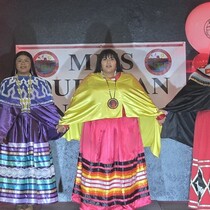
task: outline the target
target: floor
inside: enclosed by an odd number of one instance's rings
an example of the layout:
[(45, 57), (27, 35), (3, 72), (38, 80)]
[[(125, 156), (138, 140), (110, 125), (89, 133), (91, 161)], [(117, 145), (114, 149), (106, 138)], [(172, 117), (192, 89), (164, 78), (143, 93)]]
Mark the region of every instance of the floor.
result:
[[(187, 206), (187, 202), (185, 201), (153, 201), (151, 204), (141, 208), (137, 209), (138, 210), (189, 210)], [(34, 210), (79, 210), (79, 206), (75, 203), (69, 202), (60, 202), (59, 203), (48, 205), (36, 206), (35, 205)], [(0, 203), (0, 210), (15, 210), (15, 205)]]

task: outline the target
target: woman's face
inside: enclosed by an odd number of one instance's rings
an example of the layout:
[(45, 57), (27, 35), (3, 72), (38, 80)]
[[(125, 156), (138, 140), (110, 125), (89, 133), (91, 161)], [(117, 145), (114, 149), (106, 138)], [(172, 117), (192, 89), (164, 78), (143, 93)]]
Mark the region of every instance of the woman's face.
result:
[(104, 57), (101, 62), (101, 65), (103, 73), (105, 76), (112, 77), (115, 75), (116, 67), (116, 61), (114, 57), (110, 55), (111, 56)]
[(19, 56), (18, 56), (16, 60), (16, 64), (17, 74), (20, 75), (24, 76), (25, 75), (29, 75), (31, 67), (31, 61), (29, 57), (25, 55), (21, 55)]

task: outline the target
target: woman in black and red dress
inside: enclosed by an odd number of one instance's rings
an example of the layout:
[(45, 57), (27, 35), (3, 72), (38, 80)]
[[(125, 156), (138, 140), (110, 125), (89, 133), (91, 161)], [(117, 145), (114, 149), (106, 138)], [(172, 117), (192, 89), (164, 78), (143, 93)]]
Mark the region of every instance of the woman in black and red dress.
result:
[(200, 68), (195, 71), (190, 77), (186, 85), (164, 109), (168, 111), (167, 118), (163, 126), (162, 137), (172, 138), (173, 139), (190, 146), (193, 147), (193, 154), (191, 174), (189, 196), (189, 208), (193, 208), (199, 210), (210, 209), (210, 120), (210, 64), (207, 64), (204, 68)]

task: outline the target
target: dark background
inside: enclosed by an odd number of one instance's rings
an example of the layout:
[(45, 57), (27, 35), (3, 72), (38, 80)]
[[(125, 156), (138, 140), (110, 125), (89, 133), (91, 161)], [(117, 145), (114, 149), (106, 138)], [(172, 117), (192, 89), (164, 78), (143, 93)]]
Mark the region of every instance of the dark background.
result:
[(0, 0), (0, 80), (10, 75), (12, 70), (16, 44), (69, 44), (92, 43), (119, 43), (142, 42), (161, 42), (186, 41), (186, 60), (192, 60), (197, 53), (191, 46), (187, 40), (185, 32), (185, 22), (189, 14), (196, 6), (209, 1), (201, 0), (59, 0)]

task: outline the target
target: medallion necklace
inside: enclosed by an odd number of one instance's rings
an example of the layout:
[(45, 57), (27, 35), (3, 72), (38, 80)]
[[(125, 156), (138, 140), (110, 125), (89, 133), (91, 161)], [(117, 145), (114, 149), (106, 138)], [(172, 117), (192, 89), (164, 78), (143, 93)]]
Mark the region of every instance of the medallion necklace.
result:
[(24, 88), (21, 89), (21, 82), (18, 78), (18, 75), (16, 75), (16, 80), (17, 90), (20, 97), (21, 112), (30, 112), (31, 99), (32, 87), (32, 81), (31, 74), (29, 74), (29, 78), (27, 82), (27, 95), (25, 96), (23, 96)]
[(110, 98), (107, 102), (107, 106), (111, 109), (115, 109), (117, 108), (119, 103), (117, 99), (115, 98), (116, 90), (116, 81), (117, 81), (115, 77), (114, 82), (115, 82), (114, 85), (114, 92), (112, 97), (112, 95), (109, 83), (106, 77), (103, 78), (106, 80), (106, 81), (109, 91)]

